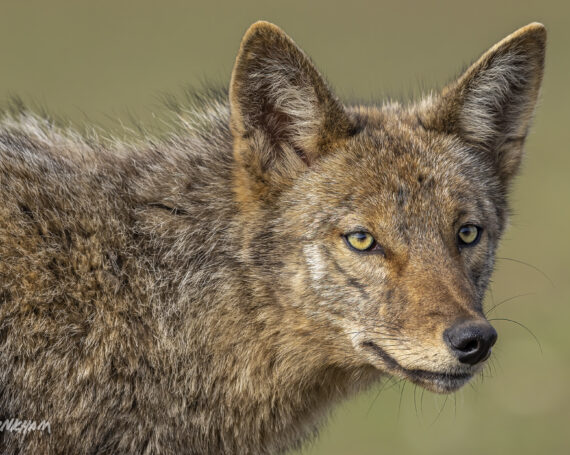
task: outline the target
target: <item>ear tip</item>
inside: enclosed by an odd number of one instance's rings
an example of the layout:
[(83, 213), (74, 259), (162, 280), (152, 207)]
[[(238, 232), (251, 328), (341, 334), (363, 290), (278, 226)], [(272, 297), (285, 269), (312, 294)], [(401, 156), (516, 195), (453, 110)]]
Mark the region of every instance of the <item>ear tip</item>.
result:
[(264, 44), (271, 43), (275, 43), (280, 37), (287, 36), (278, 26), (266, 21), (261, 20), (254, 23), (248, 28), (243, 36), (233, 69), (230, 85), (230, 98), (234, 89), (235, 81), (239, 78), (238, 75), (247, 65), (247, 57), (252, 51), (259, 50), (263, 50)]
[(546, 27), (541, 23), (537, 22), (533, 22), (520, 28), (513, 33), (504, 40), (507, 41), (513, 41), (517, 40), (529, 42), (530, 41), (536, 43), (540, 48), (544, 48), (546, 44), (547, 32)]
[(268, 21), (262, 20), (258, 20), (251, 25), (248, 30), (257, 29), (275, 29), (280, 30), (280, 28), (276, 25)]
[(539, 22), (532, 22), (521, 28), (530, 31), (537, 32), (545, 35), (546, 33), (546, 29), (545, 25)]
[(259, 20), (254, 23), (248, 28), (243, 37), (242, 43), (246, 43), (250, 41), (253, 37), (259, 36), (276, 35), (285, 35), (282, 29), (276, 25), (270, 22), (262, 20)]
[(546, 48), (546, 40), (547, 34), (545, 26), (538, 22), (533, 22), (518, 29), (498, 42), (483, 55), (481, 59), (487, 59), (494, 55), (513, 52), (521, 52), (527, 55), (533, 60), (538, 62), (538, 66), (543, 66)]
[(543, 44), (546, 40), (547, 34), (547, 30), (545, 26), (541, 23), (537, 22), (534, 22), (529, 24), (521, 29), (526, 35), (531, 36), (543, 42)]

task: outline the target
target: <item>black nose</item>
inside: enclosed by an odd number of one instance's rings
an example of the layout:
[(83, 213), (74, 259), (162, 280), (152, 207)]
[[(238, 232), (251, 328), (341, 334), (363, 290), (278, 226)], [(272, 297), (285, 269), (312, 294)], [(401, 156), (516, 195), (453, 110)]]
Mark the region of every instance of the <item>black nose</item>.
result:
[(497, 339), (497, 332), (488, 322), (484, 321), (463, 320), (454, 324), (444, 332), (444, 340), (454, 353), (460, 362), (474, 365), (485, 360), (490, 356), (491, 348), (495, 343)]

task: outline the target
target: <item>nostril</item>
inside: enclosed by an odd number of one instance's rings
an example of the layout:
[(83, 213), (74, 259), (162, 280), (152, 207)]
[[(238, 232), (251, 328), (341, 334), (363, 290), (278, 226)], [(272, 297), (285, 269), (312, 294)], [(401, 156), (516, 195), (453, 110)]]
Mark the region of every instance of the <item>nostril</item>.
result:
[(497, 334), (494, 328), (486, 322), (474, 321), (462, 321), (447, 329), (444, 333), (444, 339), (447, 344), (460, 362), (474, 365), (487, 359), (490, 355), (491, 348), (495, 343), (497, 339)]
[(466, 344), (461, 346), (456, 347), (462, 351), (467, 353), (470, 352), (475, 351), (479, 349), (479, 344), (478, 340), (467, 340)]

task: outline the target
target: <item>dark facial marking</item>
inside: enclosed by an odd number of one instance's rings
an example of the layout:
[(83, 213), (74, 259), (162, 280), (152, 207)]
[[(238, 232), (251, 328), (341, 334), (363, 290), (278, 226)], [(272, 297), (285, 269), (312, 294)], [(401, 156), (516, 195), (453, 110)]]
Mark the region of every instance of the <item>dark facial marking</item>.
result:
[(160, 203), (150, 203), (149, 206), (161, 209), (169, 212), (170, 214), (175, 215), (187, 215), (187, 212), (182, 209), (181, 209), (174, 207), (170, 207), (164, 204)]
[(32, 220), (34, 220), (34, 215), (32, 211), (27, 205), (23, 204), (19, 204), (19, 208), (23, 214), (24, 214)]
[(400, 207), (404, 206), (406, 202), (408, 197), (408, 193), (404, 187), (400, 186), (398, 190), (397, 196), (397, 200), (398, 204)]
[(367, 291), (365, 290), (366, 286), (354, 278), (353, 277), (349, 277), (346, 281), (346, 285), (355, 289), (357, 289), (360, 293), (362, 298), (367, 300), (369, 299), (369, 295)]

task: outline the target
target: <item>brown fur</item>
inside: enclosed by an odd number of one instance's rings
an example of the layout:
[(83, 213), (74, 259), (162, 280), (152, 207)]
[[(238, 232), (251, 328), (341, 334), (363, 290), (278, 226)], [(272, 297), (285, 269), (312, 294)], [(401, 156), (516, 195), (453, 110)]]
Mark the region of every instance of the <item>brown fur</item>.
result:
[[(481, 305), (498, 241), (507, 221), (507, 187), (518, 168), (542, 76), (546, 32), (541, 24), (530, 24), (501, 41), (442, 92), (412, 105), (342, 106), (304, 53), (276, 26), (261, 21), (251, 27), (243, 39), (230, 84), (229, 101), (216, 96), (182, 117), (180, 129), (166, 138), (127, 143), (77, 135), (24, 111), (2, 118), (0, 134), (0, 417), (50, 421), (51, 433), (0, 433), (1, 453), (276, 453), (295, 447), (314, 434), (331, 405), (390, 373), (442, 393), (461, 387), (481, 366), (460, 365), (443, 341), (442, 331), (458, 320), (484, 321)], [(348, 248), (341, 236), (365, 228), (381, 243), (384, 254), (358, 254)], [(472, 248), (458, 249), (456, 231), (465, 222), (485, 226), (480, 244)]]

